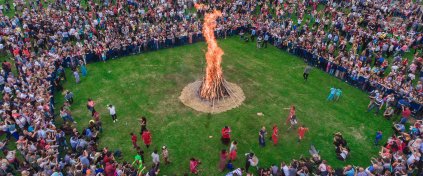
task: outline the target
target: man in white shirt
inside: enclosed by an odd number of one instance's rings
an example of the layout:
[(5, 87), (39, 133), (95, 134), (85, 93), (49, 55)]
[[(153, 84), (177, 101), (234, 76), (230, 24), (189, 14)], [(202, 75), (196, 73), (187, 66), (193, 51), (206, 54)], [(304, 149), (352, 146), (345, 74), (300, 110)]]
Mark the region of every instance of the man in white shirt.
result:
[(111, 105), (108, 105), (109, 112), (111, 116), (114, 123), (117, 121), (118, 121), (117, 118), (116, 111), (114, 106), (110, 104)]

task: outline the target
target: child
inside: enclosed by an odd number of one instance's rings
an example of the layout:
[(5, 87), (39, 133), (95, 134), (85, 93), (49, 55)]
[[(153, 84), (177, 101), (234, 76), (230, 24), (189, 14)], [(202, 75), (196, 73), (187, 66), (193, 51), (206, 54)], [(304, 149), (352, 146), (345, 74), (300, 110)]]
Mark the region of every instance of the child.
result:
[(131, 137), (131, 140), (134, 148), (135, 148), (139, 147), (137, 145), (137, 137), (134, 133), (130, 133)]
[(168, 150), (166, 146), (163, 146), (162, 149), (162, 155), (164, 159), (165, 165), (170, 164)]
[(298, 135), (299, 137), (298, 142), (299, 142), (303, 139), (305, 134), (309, 129), (304, 126), (306, 125), (301, 125), (303, 126), (299, 127), (298, 131)]
[(142, 134), (142, 139), (147, 148), (149, 148), (149, 147), (151, 144), (151, 132), (150, 134), (149, 130), (146, 129)]

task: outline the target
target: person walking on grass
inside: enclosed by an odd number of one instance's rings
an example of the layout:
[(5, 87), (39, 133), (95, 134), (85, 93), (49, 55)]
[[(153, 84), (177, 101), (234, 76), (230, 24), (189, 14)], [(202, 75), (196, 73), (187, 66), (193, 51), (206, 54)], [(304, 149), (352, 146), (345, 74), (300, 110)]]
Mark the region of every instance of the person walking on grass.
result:
[(142, 139), (147, 148), (149, 148), (149, 147), (151, 144), (152, 137), (151, 136), (151, 132), (150, 134), (149, 130), (146, 129), (142, 134)]
[(95, 110), (94, 105), (95, 107), (95, 102), (90, 98), (88, 98), (87, 105), (87, 109), (92, 113), (92, 117), (96, 111)]
[(87, 69), (85, 63), (82, 61), (80, 61), (80, 65), (81, 73), (83, 77), (87, 76)]
[(114, 123), (118, 121), (116, 113), (115, 106), (114, 106), (110, 104), (109, 104), (107, 108), (108, 108), (110, 114)]
[(298, 130), (298, 135), (299, 139), (298, 137), (298, 142), (302, 142), (301, 141), (304, 137), (305, 133), (308, 132), (309, 129), (304, 126), (306, 125), (301, 125)]
[(136, 149), (138, 147), (137, 142), (137, 137), (134, 133), (130, 133), (131, 137), (131, 140), (134, 148)]
[(169, 157), (169, 155), (168, 150), (166, 146), (163, 146), (162, 149), (162, 154), (165, 164), (165, 165), (170, 164)]
[(274, 125), (273, 127), (272, 140), (274, 145), (277, 145), (278, 141), (278, 129), (277, 125)]
[(66, 90), (66, 92), (65, 97), (64, 97), (67, 102), (69, 102), (69, 104), (73, 104), (73, 93), (68, 90)]
[(230, 136), (231, 130), (228, 126), (224, 126), (226, 127), (222, 128), (221, 133), (222, 136), (221, 137), (222, 144), (227, 145), (229, 145), (230, 141)]
[(142, 116), (139, 123), (140, 123), (141, 133), (140, 131), (141, 136), (142, 134), (147, 128), (147, 120), (145, 116)]
[(330, 93), (328, 97), (327, 96), (327, 101), (330, 101), (334, 100), (335, 95), (337, 90), (335, 87), (331, 87), (333, 88), (330, 88)]
[[(289, 109), (289, 114), (286, 120), (286, 124), (288, 125), (292, 118), (292, 117), (296, 115), (296, 107), (293, 105), (291, 105), (291, 107)], [(289, 108), (284, 108), (284, 109), (288, 109)]]
[(265, 137), (267, 133), (266, 130), (267, 129), (263, 126), (259, 132), (259, 144), (261, 147), (265, 147)]
[(76, 83), (79, 84), (80, 82), (80, 77), (78, 71), (75, 69), (73, 72), (73, 74), (75, 78)]
[(307, 65), (304, 70), (303, 77), (306, 82), (308, 79), (309, 73), (311, 72), (312, 68), (310, 65)]
[(232, 161), (236, 160), (237, 156), (237, 141), (233, 141), (231, 144), (231, 145), (229, 149), (229, 159)]
[(378, 95), (373, 102), (371, 102), (370, 106), (368, 108), (367, 112), (371, 112), (374, 108), (375, 110), (376, 108), (375, 115), (379, 115), (378, 114), (380, 110), (380, 108), (381, 110), (384, 102), (382, 93), (381, 95), (380, 93), (379, 97)]
[(225, 170), (227, 161), (228, 155), (227, 151), (224, 148), (222, 151), (221, 149), (220, 156), (219, 167), (219, 171), (222, 172)]
[(151, 155), (152, 156), (153, 168), (156, 170), (160, 169), (159, 168), (160, 163), (160, 159), (157, 149), (155, 149)]
[(377, 146), (378, 145), (380, 140), (382, 140), (383, 135), (382, 137), (382, 131), (380, 130), (376, 132), (376, 134), (374, 144)]
[(342, 92), (341, 88), (337, 88), (339, 89), (336, 89), (335, 96), (334, 100), (336, 101), (340, 101), (339, 100), (342, 94)]

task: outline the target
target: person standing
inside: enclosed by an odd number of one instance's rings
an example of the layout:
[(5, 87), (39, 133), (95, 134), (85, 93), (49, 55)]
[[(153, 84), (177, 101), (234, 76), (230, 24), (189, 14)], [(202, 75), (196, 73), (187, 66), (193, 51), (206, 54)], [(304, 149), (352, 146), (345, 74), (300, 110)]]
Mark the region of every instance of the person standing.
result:
[(251, 34), (251, 40), (253, 43), (256, 36), (256, 30), (253, 28), (252, 27)]
[(68, 104), (72, 104), (73, 102), (73, 93), (68, 90), (67, 90), (64, 98), (65, 98), (66, 101), (70, 103)]
[(341, 88), (337, 88), (339, 89), (336, 89), (335, 96), (334, 100), (337, 101), (339, 100), (342, 94), (342, 92)]
[(166, 146), (163, 146), (162, 149), (162, 154), (165, 164), (165, 165), (170, 164), (169, 157), (169, 155), (168, 150)]
[(411, 115), (411, 109), (410, 111), (409, 107), (402, 106), (402, 114), (401, 114), (402, 116), (400, 122), (401, 124), (405, 124), (408, 120), (408, 119)]
[(92, 117), (96, 111), (95, 110), (94, 105), (95, 107), (95, 102), (90, 98), (88, 98), (87, 107), (87, 109), (92, 113)]
[(312, 68), (310, 65), (307, 65), (304, 70), (303, 76), (304, 80), (306, 80), (307, 82), (309, 74), (311, 72)]
[(110, 104), (111, 105), (107, 105), (109, 106), (107, 107), (114, 123), (117, 121), (118, 121), (117, 118), (115, 107), (116, 106), (114, 106)]
[(79, 84), (80, 82), (80, 78), (79, 74), (76, 69), (73, 71), (73, 74), (75, 78), (76, 83)]
[(301, 142), (302, 138), (303, 139), (305, 134), (309, 129), (304, 126), (306, 125), (301, 125), (301, 127), (299, 127), (298, 131), (298, 135), (299, 139), (298, 137), (298, 142)]
[(131, 140), (134, 148), (136, 149), (138, 147), (137, 144), (137, 137), (134, 133), (130, 133), (131, 137)]
[(147, 148), (149, 148), (149, 147), (151, 144), (151, 132), (150, 134), (149, 130), (146, 129), (142, 134), (142, 139)]
[(263, 41), (264, 48), (267, 48), (267, 45), (269, 40), (269, 36), (267, 32), (264, 34), (264, 43)]
[(278, 141), (278, 129), (277, 125), (274, 125), (273, 127), (272, 140), (274, 145), (277, 145)]
[(224, 126), (226, 127), (222, 128), (221, 133), (222, 136), (221, 137), (222, 144), (227, 145), (230, 143), (230, 136), (231, 130), (228, 126)]
[(332, 101), (334, 99), (335, 95), (337, 89), (334, 87), (333, 86), (330, 90), (330, 93), (328, 97), (327, 98), (328, 101)]
[[(289, 108), (289, 114), (286, 120), (286, 124), (288, 125), (292, 118), (292, 117), (296, 115), (296, 107), (294, 105), (290, 105), (292, 106)], [(286, 109), (288, 108), (283, 108)]]
[(254, 163), (253, 159), (254, 157), (254, 153), (246, 153), (245, 169), (245, 170), (248, 174), (249, 170), (249, 169), (252, 164), (253, 163)]
[(152, 157), (152, 161), (154, 165), (153, 166), (154, 170), (158, 170), (159, 169), (160, 161), (159, 155), (157, 149), (155, 149), (151, 155)]
[(372, 102), (368, 108), (367, 112), (369, 112), (376, 108), (375, 115), (378, 115), (379, 112), (382, 107), (384, 102), (383, 97), (383, 96), (381, 93), (380, 95), (376, 97), (374, 101)]
[(376, 132), (376, 134), (374, 144), (377, 146), (378, 145), (380, 140), (382, 140), (383, 135), (382, 137), (382, 131), (380, 130)]
[(141, 130), (140, 134), (142, 134), (147, 128), (147, 120), (145, 116), (142, 116), (140, 120), (140, 126)]
[(266, 133), (266, 128), (263, 126), (259, 132), (259, 144), (261, 147), (265, 147), (265, 136), (267, 132)]
[(221, 150), (220, 154), (219, 169), (222, 173), (225, 169), (227, 161), (228, 155), (226, 150), (224, 149), (222, 150)]
[(233, 141), (230, 146), (229, 151), (229, 159), (232, 161), (236, 160), (237, 156), (237, 141)]
[(81, 61), (80, 65), (81, 73), (83, 77), (87, 76), (87, 69), (85, 64)]

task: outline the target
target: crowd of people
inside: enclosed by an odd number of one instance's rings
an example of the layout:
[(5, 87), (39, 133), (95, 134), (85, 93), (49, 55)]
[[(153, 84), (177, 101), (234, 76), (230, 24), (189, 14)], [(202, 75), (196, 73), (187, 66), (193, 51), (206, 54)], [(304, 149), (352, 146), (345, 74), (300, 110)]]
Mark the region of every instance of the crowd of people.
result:
[[(417, 114), (420, 110), (417, 105), (423, 104), (423, 86), (420, 79), (422, 68), (422, 10), (418, 2), (407, 0), (255, 0), (213, 1), (171, 0), (150, 0), (146, 1), (128, 0), (81, 1), (75, 0), (36, 1), (6, 0), (4, 4), (0, 4), (0, 54), (12, 56), (13, 62), (7, 60), (2, 63), (0, 86), (2, 93), (0, 133), (8, 139), (0, 142), (0, 148), (7, 157), (1, 160), (0, 175), (32, 175), (37, 173), (41, 175), (137, 175), (141, 173), (151, 176), (160, 174), (158, 151), (152, 153), (153, 166), (146, 170), (143, 164), (146, 159), (142, 150), (133, 143), (138, 152), (133, 163), (115, 161), (121, 155), (119, 151), (98, 148), (98, 136), (103, 127), (93, 100), (89, 99), (87, 105), (93, 119), (82, 131), (78, 131), (70, 109), (74, 95), (68, 91), (65, 96), (66, 102), (60, 107), (55, 107), (54, 91), (63, 91), (62, 82), (67, 79), (64, 71), (67, 66), (71, 69), (78, 83), (80, 71), (84, 77), (87, 73), (85, 64), (95, 61), (106, 61), (117, 57), (202, 41), (202, 26), (201, 17), (210, 10), (219, 9), (223, 16), (217, 20), (216, 36), (222, 38), (238, 33), (244, 41), (257, 41), (260, 48), (267, 47), (268, 43), (305, 58), (309, 63), (374, 94), (368, 109), (381, 109), (384, 101), (386, 107), (401, 111), (401, 120), (393, 125), (395, 133), (381, 149), (380, 156), (372, 160), (372, 165), (366, 168), (349, 166), (341, 169), (333, 169), (318, 155), (318, 151), (312, 146), (310, 151), (311, 157), (260, 169), (258, 175), (309, 175), (314, 172), (323, 175), (382, 175), (420, 173), (422, 165), (421, 153), (423, 146), (420, 134), (422, 127), (421, 121), (417, 121), (408, 130), (404, 127), (411, 113), (409, 107)], [(231, 144), (228, 152), (222, 151), (221, 158), (236, 157), (236, 143), (222, 137), (222, 143)], [(141, 134), (144, 142), (148, 147), (149, 137), (145, 117), (141, 121)], [(344, 145), (336, 145), (340, 159), (347, 159), (349, 149)], [(190, 172), (197, 175), (200, 159), (190, 158)], [(17, 149), (23, 159), (16, 158), (16, 152), (7, 148), (10, 141), (16, 141)], [(194, 3), (207, 3), (207, 7), (190, 13)], [(256, 162), (254, 153), (246, 154), (248, 167)], [(242, 175), (249, 168), (232, 170), (228, 175)], [(109, 110), (114, 122), (118, 120), (114, 106), (110, 105)], [(259, 144), (264, 146), (265, 127), (259, 133)], [(163, 146), (161, 155), (168, 164), (168, 150)], [(59, 125), (55, 123), (57, 109), (64, 122)], [(273, 127), (272, 141), (277, 144), (277, 128)], [(301, 125), (298, 139), (303, 139), (306, 128)], [(295, 116), (290, 116), (291, 126), (295, 128), (296, 122)], [(16, 12), (14, 16), (5, 16), (12, 10)], [(229, 134), (231, 130), (225, 129), (223, 134)], [(394, 114), (389, 110), (387, 117)]]

